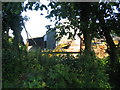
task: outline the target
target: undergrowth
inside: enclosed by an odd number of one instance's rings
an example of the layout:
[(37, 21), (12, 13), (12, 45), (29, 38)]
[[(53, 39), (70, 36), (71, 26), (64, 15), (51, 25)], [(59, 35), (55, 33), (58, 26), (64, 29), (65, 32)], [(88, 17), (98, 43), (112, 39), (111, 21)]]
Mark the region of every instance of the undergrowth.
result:
[(76, 58), (72, 56), (69, 56), (69, 60), (68, 57), (65, 55), (58, 55), (60, 56), (52, 55), (51, 57), (48, 55), (39, 54), (39, 51), (35, 52), (25, 53), (22, 52), (19, 56), (16, 52), (12, 51), (13, 52), (9, 51), (3, 50), (3, 69), (2, 67), (3, 73), (3, 88), (111, 88), (111, 87), (108, 81), (109, 79), (109, 77), (107, 73), (106, 72), (106, 61), (95, 57), (93, 53), (92, 57), (91, 55), (85, 55), (77, 56)]

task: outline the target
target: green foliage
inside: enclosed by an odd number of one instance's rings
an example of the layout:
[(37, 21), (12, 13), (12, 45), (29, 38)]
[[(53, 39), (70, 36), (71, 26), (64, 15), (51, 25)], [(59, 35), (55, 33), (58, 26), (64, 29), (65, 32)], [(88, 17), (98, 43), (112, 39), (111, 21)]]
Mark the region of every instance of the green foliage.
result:
[[(38, 52), (33, 52), (27, 53), (26, 51), (26, 47), (21, 45), (20, 43), (22, 43), (21, 34), (23, 22), (21, 21), (25, 20), (21, 17), (21, 12), (28, 9), (33, 10), (33, 9), (38, 10), (39, 9), (43, 10), (45, 8), (47, 11), (47, 7), (45, 5), (41, 5), (41, 6), (37, 3), (31, 3), (26, 4), (25, 8), (22, 7), (22, 3), (3, 3), (3, 32), (2, 30), (3, 38), (2, 60), (3, 78), (3, 88), (37, 88), (91, 88), (109, 88), (112, 86), (116, 87), (115, 84), (119, 84), (116, 80), (120, 81), (119, 80), (119, 76), (120, 68), (117, 66), (120, 64), (116, 64), (117, 67), (109, 69), (109, 59), (99, 59), (95, 57), (93, 53), (82, 55), (78, 57), (76, 57), (65, 55), (61, 55), (57, 56), (55, 55), (51, 56), (47, 55), (39, 54), (39, 50)], [(112, 15), (112, 11), (109, 4), (103, 3), (98, 4), (94, 3), (71, 3), (67, 2), (69, 3), (51, 3), (49, 4), (53, 10), (49, 13), (51, 14), (46, 17), (48, 18), (56, 16), (55, 20), (59, 19), (56, 23), (56, 27), (53, 29), (48, 26), (46, 27), (51, 30), (55, 30), (56, 28), (60, 28), (61, 32), (60, 35), (61, 37), (65, 34), (69, 33), (69, 38), (70, 38), (76, 34), (76, 30), (83, 31), (78, 34), (84, 33), (84, 36), (89, 36), (90, 34), (90, 37), (86, 37), (89, 39), (95, 32), (99, 32), (100, 28), (104, 25), (107, 27), (112, 28), (115, 33), (119, 33), (119, 22), (118, 18), (119, 14), (114, 18), (112, 17), (104, 23), (104, 19), (99, 25), (97, 23), (96, 25), (96, 20), (100, 19), (99, 21), (104, 18)], [(62, 19), (60, 18), (68, 19), (69, 21), (68, 26), (64, 26), (57, 22)], [(14, 38), (9, 37), (8, 32), (9, 34), (9, 29), (13, 29)], [(74, 29), (74, 35), (70, 32), (70, 28)], [(106, 14), (106, 10), (109, 10), (110, 15)], [(109, 84), (108, 80), (109, 80), (109, 76), (110, 77), (110, 84)], [(37, 5), (33, 8), (34, 4)], [(17, 51), (15, 47), (19, 48), (18, 49)], [(85, 4), (89, 7), (87, 7), (83, 4)], [(67, 29), (67, 32), (63, 30)], [(86, 26), (90, 26), (91, 27), (86, 27)], [(102, 6), (100, 9), (100, 5)], [(112, 30), (108, 30), (109, 32)]]
[(39, 52), (31, 52), (27, 54), (25, 54), (24, 49), (22, 53), (18, 55), (18, 54), (13, 51), (12, 50), (12, 54), (8, 49), (8, 51), (4, 51), (3, 49), (4, 54), (3, 55), (3, 88), (13, 88), (11, 87), (20, 88), (110, 88), (110, 86), (108, 80), (109, 79), (107, 74), (106, 73), (106, 69), (105, 67), (106, 65), (102, 63), (100, 59), (97, 59), (94, 55), (92, 56), (86, 56), (84, 55), (76, 57), (70, 56), (69, 57), (65, 55), (56, 56), (56, 55), (51, 56), (51, 57), (48, 55), (39, 54)]
[[(111, 62), (117, 62), (118, 60), (118, 54), (114, 43), (112, 38), (110, 34), (114, 34), (114, 33), (119, 36), (120, 34), (120, 29), (119, 31), (120, 25), (120, 19), (119, 21), (120, 14), (120, 10), (119, 6), (120, 2), (116, 2), (112, 3), (108, 1), (106, 2), (102, 1), (100, 2), (80, 2), (79, 3), (73, 2), (49, 2), (51, 3), (47, 6), (50, 6), (52, 10), (46, 18), (52, 19), (51, 18), (55, 19), (56, 23), (55, 22), (55, 26), (53, 29), (59, 29), (58, 35), (56, 35), (58, 40), (60, 40), (61, 37), (63, 37), (63, 35), (67, 35), (68, 34), (70, 39), (71, 38), (73, 37), (77, 34), (78, 35), (83, 34), (84, 38), (85, 50), (90, 51), (91, 49), (91, 42), (94, 37), (101, 37), (106, 39), (107, 43), (110, 47), (111, 52), (112, 54), (110, 55), (111, 59)], [(64, 19), (68, 20), (68, 23), (66, 24), (61, 23), (62, 21), (62, 19)], [(70, 29), (73, 29), (74, 31), (74, 33), (72, 33), (71, 34)], [(50, 30), (52, 30), (51, 28), (47, 28)], [(79, 31), (79, 33), (76, 33), (76, 31)], [(67, 29), (67, 33), (66, 31)], [(117, 11), (119, 12), (116, 12)]]
[(101, 61), (94, 56), (90, 57), (92, 56), (85, 56), (87, 55), (83, 56), (80, 58), (82, 60), (80, 64), (81, 67), (79, 68), (83, 68), (83, 73), (82, 71), (83, 75), (81, 75), (81, 79), (85, 82), (83, 85), (83, 87), (87, 87), (92, 88), (92, 87), (96, 88), (100, 87), (101, 88), (110, 88), (110, 86), (108, 82), (107, 83), (108, 79), (108, 76), (105, 72), (105, 68), (102, 64)]

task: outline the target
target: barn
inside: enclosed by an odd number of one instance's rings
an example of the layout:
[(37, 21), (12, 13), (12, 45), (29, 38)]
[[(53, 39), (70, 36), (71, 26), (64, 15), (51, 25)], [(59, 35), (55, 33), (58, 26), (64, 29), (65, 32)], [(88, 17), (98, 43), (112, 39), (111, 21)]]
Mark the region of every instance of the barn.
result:
[(47, 32), (43, 37), (39, 37), (31, 38), (27, 40), (27, 48), (28, 46), (27, 50), (29, 51), (33, 51), (38, 49), (45, 50), (49, 50), (47, 49), (51, 50), (55, 49), (56, 45), (55, 32), (56, 31), (50, 31), (52, 32)]

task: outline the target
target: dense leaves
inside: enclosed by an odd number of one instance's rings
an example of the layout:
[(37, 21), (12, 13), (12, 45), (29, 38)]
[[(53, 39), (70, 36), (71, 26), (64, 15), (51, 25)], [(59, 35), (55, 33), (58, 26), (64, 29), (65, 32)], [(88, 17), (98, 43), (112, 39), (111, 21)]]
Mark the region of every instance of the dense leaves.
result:
[[(53, 9), (47, 17), (48, 18), (55, 17), (56, 23), (54, 28), (47, 26), (48, 29), (53, 30), (60, 29), (59, 36), (61, 37), (65, 35), (69, 34), (69, 38), (73, 38), (77, 34), (80, 36), (82, 33), (84, 36), (84, 40), (86, 51), (80, 56), (75, 57), (71, 56), (61, 55), (59, 57), (55, 55), (51, 56), (47, 55), (39, 54), (39, 51), (31, 53), (26, 52), (26, 48), (23, 43), (22, 36), (21, 38), (21, 33), (23, 26), (23, 20), (27, 19), (22, 17), (21, 14), (23, 10), (27, 11), (28, 9), (33, 10), (33, 9), (38, 10), (38, 9), (43, 10), (47, 10), (47, 7), (37, 2), (30, 2), (23, 7), (23, 3), (11, 3), (3, 3), (3, 26), (2, 30), (3, 38), (2, 36), (3, 42), (3, 46), (2, 50), (3, 52), (2, 56), (3, 82), (3, 88), (59, 88), (102, 88), (119, 87), (120, 75), (120, 65), (118, 59), (118, 53), (110, 34), (119, 34), (120, 23), (119, 20), (119, 12), (114, 14), (113, 5), (118, 9), (118, 3), (82, 3), (72, 3), (68, 2), (64, 3), (52, 2), (48, 5)], [(98, 59), (91, 51), (91, 41), (95, 36), (100, 37), (105, 37), (109, 47), (110, 47), (110, 59)], [(10, 28), (13, 32), (14, 37), (9, 37), (9, 32)], [(63, 19), (69, 20), (63, 24), (59, 21)], [(71, 27), (74, 31), (74, 33), (70, 32)], [(79, 31), (79, 33), (76, 32)]]
[[(4, 60), (9, 58), (9, 62), (4, 62), (3, 67), (3, 88), (14, 88), (12, 87), (19, 88), (45, 88), (43, 87), (50, 88), (110, 88), (110, 84), (108, 82), (108, 76), (105, 71), (106, 71), (106, 64), (103, 64), (100, 59), (97, 59), (93, 54), (92, 58), (91, 56), (84, 56), (77, 57), (69, 56), (69, 60), (66, 55), (60, 55), (58, 58), (56, 55), (51, 57), (48, 55), (42, 55), (37, 52), (25, 54), (21, 54), (21, 55), (19, 58), (18, 56), (14, 54), (13, 56), (8, 52), (9, 53), (5, 54), (4, 55), (3, 61)], [(7, 56), (6, 58), (4, 57)]]
[[(75, 3), (77, 2), (63, 2), (65, 3), (57, 2), (52, 2), (48, 5), (52, 8), (52, 10), (48, 16), (46, 17), (51, 19), (51, 18), (55, 17), (56, 21), (56, 27), (52, 30), (57, 29), (61, 30), (60, 31), (57, 36), (59, 37), (57, 38), (63, 37), (63, 35), (69, 34), (69, 38), (72, 38), (77, 34), (80, 36), (82, 33), (84, 37), (85, 49), (88, 53), (91, 49), (91, 40), (95, 37), (100, 37), (105, 38), (107, 43), (110, 48), (112, 55), (110, 53), (111, 58), (111, 62), (118, 62), (118, 55), (117, 50), (113, 41), (111, 34), (116, 33), (116, 35), (118, 35), (120, 34), (119, 31), (120, 26), (119, 21), (119, 13), (120, 15), (119, 8), (119, 2), (113, 2), (115, 3), (107, 2), (101, 2), (97, 3), (83, 2)], [(74, 33), (71, 33), (71, 29), (75, 30), (74, 31)], [(66, 18), (67, 22), (61, 20)], [(75, 33), (78, 31), (79, 33)], [(60, 23), (63, 22), (65, 23)]]

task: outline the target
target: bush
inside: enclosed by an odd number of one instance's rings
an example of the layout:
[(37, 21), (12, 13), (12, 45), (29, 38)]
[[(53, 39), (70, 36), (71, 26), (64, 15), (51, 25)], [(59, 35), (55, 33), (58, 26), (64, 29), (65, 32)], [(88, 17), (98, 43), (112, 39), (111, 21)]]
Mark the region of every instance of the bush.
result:
[[(3, 70), (5, 70), (3, 73), (4, 76), (3, 77), (4, 82), (3, 83), (3, 88), (15, 87), (16, 86), (18, 88), (52, 88), (110, 88), (110, 86), (108, 80), (109, 79), (107, 73), (106, 75), (106, 70), (105, 65), (101, 60), (96, 58), (93, 53), (93, 56), (89, 55), (82, 55), (78, 57), (69, 56), (69, 58), (65, 55), (59, 55), (59, 57), (55, 55), (51, 56), (51, 57), (48, 55), (43, 55), (39, 54), (39, 52), (30, 53), (26, 54), (22, 54), (18, 56), (9, 52), (5, 52), (4, 55), (3, 60), (4, 58), (3, 66)], [(6, 71), (8, 68), (10, 70)], [(7, 59), (10, 58), (10, 61)], [(12, 76), (13, 74), (14, 72), (14, 76)]]

